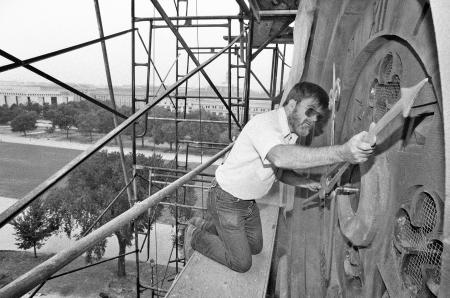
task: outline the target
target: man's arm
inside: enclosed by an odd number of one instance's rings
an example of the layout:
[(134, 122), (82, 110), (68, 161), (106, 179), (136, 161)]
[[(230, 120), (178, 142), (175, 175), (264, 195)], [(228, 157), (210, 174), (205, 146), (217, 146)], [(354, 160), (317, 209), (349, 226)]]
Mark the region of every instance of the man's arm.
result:
[[(361, 132), (350, 139), (349, 141), (342, 145), (322, 147), (308, 147), (297, 145), (277, 145), (270, 149), (266, 157), (274, 166), (284, 169), (302, 169), (333, 164), (341, 162), (360, 163), (365, 162), (373, 152), (373, 148), (371, 144), (364, 141), (363, 140), (367, 132)], [(374, 141), (370, 143), (376, 143)]]
[(281, 170), (280, 168), (279, 172), (281, 172), (278, 177), (279, 180), (284, 183), (290, 185), (308, 189), (312, 191), (317, 191), (319, 190), (321, 186), (319, 182), (309, 178), (302, 174), (297, 173), (292, 170)]

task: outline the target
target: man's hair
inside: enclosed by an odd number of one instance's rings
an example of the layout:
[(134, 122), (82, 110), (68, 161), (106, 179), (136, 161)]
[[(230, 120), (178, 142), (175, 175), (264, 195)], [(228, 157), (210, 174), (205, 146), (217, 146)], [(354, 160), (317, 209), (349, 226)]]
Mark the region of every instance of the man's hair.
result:
[(297, 104), (306, 98), (313, 98), (317, 100), (320, 106), (324, 109), (328, 109), (329, 97), (327, 93), (323, 88), (316, 84), (309, 82), (300, 82), (295, 85), (290, 91), (286, 99), (283, 104), (283, 106), (287, 105), (290, 99), (296, 100)]

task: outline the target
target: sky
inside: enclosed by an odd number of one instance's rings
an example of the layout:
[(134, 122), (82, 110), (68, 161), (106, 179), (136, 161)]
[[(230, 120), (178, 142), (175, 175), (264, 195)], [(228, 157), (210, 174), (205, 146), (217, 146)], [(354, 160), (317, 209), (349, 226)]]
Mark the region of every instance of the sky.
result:
[[(0, 0), (0, 48), (20, 59), (25, 59), (98, 38), (99, 36), (93, 0)], [(100, 43), (33, 64), (33, 66), (65, 82), (98, 85), (107, 85)], [(112, 75), (113, 85), (129, 85), (131, 81), (131, 34), (126, 34), (106, 42)], [(99, 0), (105, 36), (131, 28), (131, 0)], [(153, 51), (157, 68), (163, 77), (167, 74), (175, 58), (175, 39), (169, 29), (154, 30)], [(235, 15), (240, 11), (235, 0), (189, 0), (190, 15)], [(228, 43), (222, 39), (227, 33), (227, 28), (201, 28), (197, 29), (180, 29), (181, 33), (190, 46), (198, 46), (216, 45), (222, 47)], [(253, 63), (252, 69), (269, 89), (271, 54), (267, 51), (260, 54)], [(17, 81), (46, 82), (46, 80), (23, 68), (0, 73), (0, 81), (12, 80)], [(226, 56), (219, 58), (205, 69), (216, 85), (224, 85), (226, 81)], [(146, 17), (158, 15), (151, 4), (150, 0), (136, 0), (136, 16)], [(160, 0), (168, 15), (175, 15), (174, 2), (170, 0)], [(145, 62), (144, 50), (141, 44), (136, 44), (136, 55), (138, 62)], [(139, 23), (139, 32), (148, 43), (148, 23)], [(137, 84), (145, 84), (145, 68), (138, 68), (136, 79)], [(176, 80), (173, 68), (165, 82), (172, 83)], [(185, 65), (187, 54), (183, 53), (179, 58), (180, 64)], [(236, 21), (231, 34), (238, 34), (239, 29)], [(0, 65), (10, 64), (9, 60), (0, 57)], [(205, 61), (211, 55), (199, 55), (200, 62)], [(200, 79), (200, 86), (207, 86), (205, 79)], [(258, 90), (256, 81), (252, 81), (252, 89)], [(160, 83), (157, 79), (150, 82)], [(195, 78), (195, 83), (199, 84), (199, 80)], [(287, 63), (291, 64), (288, 56)], [(287, 67), (285, 77), (288, 72)]]

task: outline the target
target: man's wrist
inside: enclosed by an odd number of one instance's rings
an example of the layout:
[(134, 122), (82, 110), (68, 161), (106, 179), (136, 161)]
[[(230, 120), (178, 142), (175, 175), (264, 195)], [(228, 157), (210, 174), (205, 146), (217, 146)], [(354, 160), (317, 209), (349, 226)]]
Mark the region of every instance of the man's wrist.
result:
[(336, 154), (340, 160), (338, 161), (340, 162), (344, 162), (348, 161), (348, 152), (347, 143), (343, 143), (345, 144), (335, 146), (336, 150)]

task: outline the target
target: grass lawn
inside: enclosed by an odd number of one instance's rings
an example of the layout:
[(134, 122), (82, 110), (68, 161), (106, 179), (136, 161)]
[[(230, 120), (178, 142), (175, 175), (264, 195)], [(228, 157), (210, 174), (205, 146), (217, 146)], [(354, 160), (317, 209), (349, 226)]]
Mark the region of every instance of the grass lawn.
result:
[(81, 151), (47, 147), (21, 144), (7, 143), (0, 143), (0, 196), (15, 198), (20, 198), (44, 181), (62, 167), (82, 152)]
[[(119, 279), (116, 274), (117, 260), (113, 260), (95, 266), (48, 281), (39, 291), (38, 293), (51, 294), (57, 297), (67, 296), (70, 297), (102, 297), (98, 294), (103, 293), (103, 297), (136, 297), (136, 290), (135, 281), (136, 275), (135, 262), (127, 261), (126, 267), (127, 271), (127, 276)], [(34, 258), (33, 254), (28, 252), (14, 251), (0, 251), (0, 288), (13, 280), (19, 276), (50, 257), (50, 255), (38, 255), (38, 258)], [(151, 284), (151, 268), (149, 263), (140, 263), (140, 277), (141, 283), (147, 285)], [(60, 271), (61, 273), (67, 271), (87, 265), (86, 264), (83, 257), (79, 257)], [(165, 266), (158, 265), (158, 280), (162, 279), (165, 271)], [(174, 275), (175, 271), (174, 267), (169, 267), (166, 277)], [(141, 294), (141, 297), (151, 297), (151, 291), (147, 290)], [(170, 282), (166, 282), (163, 286), (159, 285), (160, 288), (167, 289), (170, 287)], [(156, 282), (156, 267), (154, 267), (154, 279)]]

